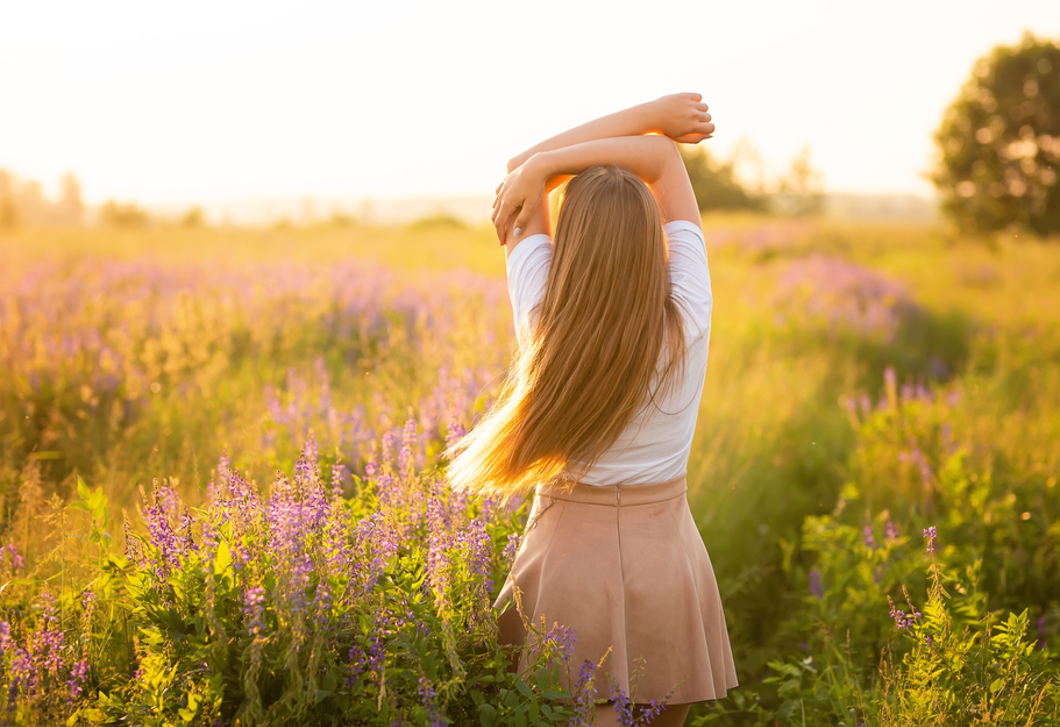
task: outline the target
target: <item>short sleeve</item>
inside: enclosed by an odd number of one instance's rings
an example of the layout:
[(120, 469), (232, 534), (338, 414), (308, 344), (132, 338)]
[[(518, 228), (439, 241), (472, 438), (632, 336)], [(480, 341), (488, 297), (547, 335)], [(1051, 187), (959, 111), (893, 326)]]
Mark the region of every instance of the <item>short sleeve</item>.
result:
[(530, 324), (529, 315), (544, 295), (552, 253), (551, 238), (546, 234), (531, 235), (519, 243), (507, 258), (507, 272), (508, 288), (512, 306), (517, 339), (521, 347), (526, 338)]
[(690, 221), (677, 220), (668, 223), (663, 227), (668, 240), (670, 277), (673, 295), (687, 312), (692, 324), (692, 333), (698, 336), (709, 334), (713, 298), (704, 238), (701, 228)]

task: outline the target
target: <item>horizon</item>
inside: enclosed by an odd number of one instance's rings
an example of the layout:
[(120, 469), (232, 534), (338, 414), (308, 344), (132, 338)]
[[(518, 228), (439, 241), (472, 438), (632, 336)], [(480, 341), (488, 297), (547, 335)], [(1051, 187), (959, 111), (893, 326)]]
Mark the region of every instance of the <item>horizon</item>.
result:
[[(196, 208), (203, 216), (203, 223), (210, 226), (251, 228), (276, 225), (309, 226), (328, 223), (337, 216), (346, 217), (352, 224), (377, 225), (401, 225), (438, 216), (452, 217), (470, 226), (490, 225), (492, 195), (460, 195), (449, 197), (334, 198), (280, 197), (250, 197), (219, 200), (203, 204), (189, 203), (173, 203), (154, 205), (140, 205), (134, 200), (107, 200), (98, 204), (85, 204), (85, 225), (97, 224), (100, 210), (106, 203), (131, 204), (147, 213), (152, 222), (175, 223)], [(940, 219), (935, 196), (912, 193), (893, 193), (863, 194), (840, 192), (824, 192), (824, 211), (821, 216), (853, 219), (911, 221), (933, 221)], [(708, 216), (712, 214), (731, 214), (730, 210), (703, 212)]]
[[(1025, 32), (1055, 39), (1060, 33), (1060, 4), (1032, 0), (1010, 3), (1001, 17), (986, 2), (897, 3), (881, 14), (877, 9), (818, 0), (792, 7), (782, 3), (728, 7), (706, 14), (683, 0), (631, 19), (628, 8), (545, 5), (531, 18), (519, 19), (513, 9), (466, 1), (454, 10), (417, 2), (403, 9), (311, 3), (293, 11), (277, 3), (235, 3), (222, 9), (192, 1), (178, 10), (118, 2), (99, 8), (63, 1), (11, 8), (0, 32), (0, 73), (10, 111), (0, 118), (0, 165), (22, 179), (38, 180), (50, 198), (65, 171), (79, 177), (87, 204), (128, 200), (148, 207), (214, 204), (244, 198), (397, 199), (490, 195), (511, 155), (570, 125), (675, 91), (703, 92), (719, 129), (707, 148), (722, 160), (748, 142), (758, 150), (768, 177), (779, 176), (804, 145), (827, 193), (934, 195), (925, 175), (933, 160), (932, 133), (978, 59), (999, 44), (1017, 44)], [(606, 66), (598, 59), (599, 40), (637, 52), (608, 54)]]

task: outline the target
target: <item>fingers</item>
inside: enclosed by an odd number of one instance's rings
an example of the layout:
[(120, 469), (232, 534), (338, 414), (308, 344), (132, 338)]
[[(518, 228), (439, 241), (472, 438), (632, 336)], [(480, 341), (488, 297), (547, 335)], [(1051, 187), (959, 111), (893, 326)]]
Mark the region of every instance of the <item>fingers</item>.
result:
[[(511, 219), (522, 208), (516, 208), (509, 204), (506, 205), (502, 203), (494, 212), (492, 219), (499, 240), (502, 244), (506, 244), (506, 230), (509, 228)], [(514, 227), (521, 228), (521, 225), (517, 221)]]
[(494, 220), (494, 224), (498, 239), (502, 245), (506, 243), (506, 236), (505, 234), (506, 226), (505, 222), (507, 218), (498, 217)]
[(694, 92), (690, 92), (683, 94), (685, 97), (690, 99), (696, 102), (700, 102), (702, 99), (702, 95), (698, 93)]
[(511, 207), (505, 208), (502, 204), (494, 213), (492, 217), (492, 221), (494, 225), (500, 228), (504, 227), (506, 222), (515, 214), (517, 210)]
[(530, 206), (524, 206), (515, 220), (513, 234), (514, 238), (517, 239), (521, 236), (522, 231), (526, 226), (531, 216), (533, 210), (528, 207)]

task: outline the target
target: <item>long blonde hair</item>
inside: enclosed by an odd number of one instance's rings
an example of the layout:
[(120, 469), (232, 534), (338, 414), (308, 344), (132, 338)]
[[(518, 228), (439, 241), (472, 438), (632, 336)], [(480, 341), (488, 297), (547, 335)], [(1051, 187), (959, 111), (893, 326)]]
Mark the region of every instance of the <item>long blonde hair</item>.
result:
[[(614, 165), (591, 167), (568, 183), (558, 218), (546, 290), (537, 310), (537, 322), (515, 357), (497, 402), (472, 431), (447, 450), (449, 482), (456, 488), (505, 498), (538, 483), (572, 481), (585, 474), (616, 440), (645, 403), (670, 387), (682, 373), (686, 347), (680, 316), (670, 290), (666, 248), (658, 205), (644, 182), (624, 168)], [(664, 346), (668, 350), (655, 389), (651, 387)], [(578, 472), (565, 471), (576, 459)]]

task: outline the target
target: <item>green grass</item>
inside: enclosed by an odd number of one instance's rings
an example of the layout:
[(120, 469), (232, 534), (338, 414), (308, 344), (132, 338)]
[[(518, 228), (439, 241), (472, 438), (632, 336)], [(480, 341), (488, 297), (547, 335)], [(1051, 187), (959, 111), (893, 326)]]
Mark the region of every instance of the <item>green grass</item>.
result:
[[(813, 554), (800, 545), (806, 519), (834, 512), (845, 482), (856, 482), (862, 511), (843, 515), (853, 527), (885, 509), (910, 528), (931, 525), (959, 501), (924, 512), (918, 477), (899, 456), (916, 445), (928, 450), (944, 422), (967, 450), (973, 477), (989, 479), (991, 606), (1032, 608), (1032, 619), (1059, 607), (1057, 588), (1048, 582), (1060, 533), (1060, 255), (1056, 244), (1006, 237), (994, 245), (949, 244), (937, 227), (907, 224), (784, 221), (744, 215), (705, 218), (715, 302), (709, 368), (688, 472), (692, 508), (719, 578), (742, 685), (750, 685), (769, 672), (766, 663), (796, 649), (806, 633), (793, 626), (792, 613), (801, 611)], [(510, 310), (503, 289), (504, 261), (490, 226), (289, 230), (17, 230), (0, 233), (0, 297), (12, 311), (13, 288), (32, 271), (47, 265), (39, 291), (23, 290), (22, 300), (42, 295), (58, 283), (70, 283), (61, 305), (49, 316), (15, 322), (0, 318), (0, 342), (8, 345), (43, 331), (96, 330), (143, 373), (113, 372), (123, 382), (112, 392), (88, 383), (96, 373), (77, 353), (0, 357), (0, 493), (7, 532), (2, 537), (20, 543), (34, 526), (16, 516), (27, 479), (39, 470), (43, 491), (70, 497), (76, 475), (103, 487), (117, 517), (134, 509), (153, 478), (168, 478), (191, 503), (201, 501), (211, 470), (225, 450), (260, 483), (291, 464), (305, 438), (290, 434), (269, 417), (267, 386), (284, 401), (316, 396), (325, 378), (334, 411), (365, 407), (367, 419), (390, 417), (394, 422), (429, 397), (441, 369), (478, 371), (480, 409), (502, 376), (511, 348)], [(782, 280), (790, 265), (820, 254), (862, 267), (903, 285), (909, 302), (893, 335), (859, 329), (784, 298)], [(945, 420), (880, 438), (854, 421), (844, 402), (885, 398), (884, 371), (893, 367), (898, 384), (915, 383), (961, 398)], [(358, 314), (337, 303), (351, 292), (328, 273), (338, 266), (366, 260), (370, 276), (386, 277), (386, 306), (398, 306), (373, 326), (357, 328)], [(104, 272), (113, 261), (144, 267), (140, 281), (187, 271), (186, 281), (167, 293), (107, 295)], [(315, 435), (329, 451), (342, 449), (341, 429), (310, 416)], [(296, 270), (306, 280), (278, 294), (268, 282)], [(223, 273), (247, 288), (245, 297), (226, 288)], [(306, 381), (312, 396), (291, 391), (290, 381)], [(402, 309), (402, 290), (417, 298)], [(1060, 624), (1050, 622), (1050, 639), (1060, 635)]]

